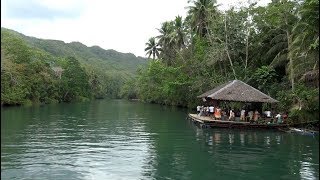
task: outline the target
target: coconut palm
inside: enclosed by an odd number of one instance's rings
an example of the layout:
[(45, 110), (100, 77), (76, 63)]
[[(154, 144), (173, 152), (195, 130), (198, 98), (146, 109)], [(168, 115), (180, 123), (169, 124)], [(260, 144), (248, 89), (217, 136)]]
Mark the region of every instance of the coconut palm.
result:
[(287, 70), (289, 78), (291, 82), (291, 88), (294, 92), (295, 82), (295, 76), (296, 72), (294, 58), (289, 54), (292, 49), (292, 40), (293, 32), (292, 34), (293, 27), (297, 19), (296, 12), (297, 14), (297, 6), (296, 2), (286, 1), (282, 1), (280, 2), (273, 2), (269, 10), (269, 17), (275, 28), (269, 32), (279, 31), (279, 34), (274, 37), (271, 41), (273, 45), (266, 54), (269, 55), (273, 54), (277, 51), (276, 55), (270, 65), (272, 66), (280, 64), (287, 63)]
[(160, 32), (160, 35), (156, 37), (159, 39), (159, 44), (162, 48), (163, 49), (167, 49), (174, 44), (174, 35), (173, 37), (174, 27), (173, 23), (171, 20), (170, 22), (166, 21), (167, 22), (162, 23), (162, 25), (160, 29), (157, 30)]
[(186, 37), (183, 25), (183, 21), (181, 16), (176, 16), (175, 20), (174, 21), (174, 30), (173, 34), (177, 48), (180, 50), (181, 48), (185, 47), (185, 35)]
[(299, 77), (302, 73), (309, 73), (318, 69), (319, 69), (318, 63), (319, 59), (319, 0), (306, 0), (303, 4), (301, 8), (299, 13), (301, 17), (298, 22), (293, 29), (293, 40), (291, 48), (289, 55), (295, 59), (296, 68), (294, 69), (300, 70), (301, 73), (298, 73)]
[(168, 65), (172, 64), (172, 62), (174, 59), (176, 51), (175, 49), (176, 43), (175, 44), (174, 29), (174, 22), (172, 21), (168, 21), (170, 22), (163, 22), (161, 28), (157, 30), (160, 32), (160, 35), (156, 37), (159, 39), (159, 45), (160, 45), (162, 50), (160, 54), (160, 56)]
[(193, 6), (189, 6), (188, 15), (189, 16), (188, 19), (189, 19), (192, 30), (194, 32), (202, 37), (205, 37), (208, 32), (209, 19), (210, 13), (211, 13), (216, 10), (216, 7), (218, 7), (214, 5), (216, 2), (216, 0), (196, 0), (198, 1), (191, 0), (193, 1), (190, 0), (189, 3), (192, 2), (193, 4)]
[(161, 50), (161, 47), (160, 49), (159, 45), (156, 41), (155, 37), (151, 37), (146, 44), (147, 47), (145, 48), (146, 54), (146, 56), (147, 54), (149, 59), (152, 54), (153, 58), (154, 60), (157, 55), (158, 58)]

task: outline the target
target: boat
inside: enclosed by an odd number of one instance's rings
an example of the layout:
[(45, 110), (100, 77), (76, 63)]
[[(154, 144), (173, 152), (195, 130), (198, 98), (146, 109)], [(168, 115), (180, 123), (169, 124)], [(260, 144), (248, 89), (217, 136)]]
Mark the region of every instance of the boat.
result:
[(207, 116), (200, 116), (197, 114), (188, 114), (188, 119), (189, 119), (197, 125), (201, 127), (202, 128), (231, 128), (250, 129), (273, 129), (278, 130), (278, 128), (287, 128), (288, 126), (288, 124), (265, 123), (254, 123), (239, 121), (232, 121), (220, 120), (216, 120), (211, 117)]
[(311, 136), (318, 135), (319, 132), (315, 131), (302, 128), (294, 128), (290, 127), (289, 130), (289, 132), (294, 133), (302, 134), (303, 135), (307, 135)]

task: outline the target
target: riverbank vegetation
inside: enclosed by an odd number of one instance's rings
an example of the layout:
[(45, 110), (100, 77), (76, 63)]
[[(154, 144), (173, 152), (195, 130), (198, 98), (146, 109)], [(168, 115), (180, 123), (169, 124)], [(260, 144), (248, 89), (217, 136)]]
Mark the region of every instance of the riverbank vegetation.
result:
[(126, 54), (117, 52), (113, 50), (105, 50), (97, 46), (88, 47), (78, 42), (66, 43), (54, 40), (46, 40), (29, 37), (9, 29), (1, 28), (1, 105), (17, 105), (40, 104), (64, 102), (84, 101), (95, 98), (97, 99), (104, 98), (120, 98), (120, 90), (124, 82), (134, 76), (138, 67), (144, 66), (147, 62), (145, 58), (137, 57), (130, 53)]
[(235, 79), (241, 80), (264, 92), (280, 101), (275, 109), (283, 112), (288, 111), (291, 118), (297, 119), (318, 120), (319, 114), (319, 0), (313, 0), (298, 1), (294, 0), (274, 0), (264, 7), (259, 6), (255, 3), (231, 8), (224, 11), (219, 10), (215, 0), (197, 0), (190, 2), (186, 19), (179, 16), (172, 20), (164, 22), (158, 29), (159, 35), (155, 37), (151, 37), (146, 44), (146, 54), (153, 59), (146, 68), (139, 70), (137, 78), (128, 82), (122, 92), (123, 97), (138, 98), (146, 102), (189, 107), (195, 107), (199, 101), (196, 96), (225, 82)]

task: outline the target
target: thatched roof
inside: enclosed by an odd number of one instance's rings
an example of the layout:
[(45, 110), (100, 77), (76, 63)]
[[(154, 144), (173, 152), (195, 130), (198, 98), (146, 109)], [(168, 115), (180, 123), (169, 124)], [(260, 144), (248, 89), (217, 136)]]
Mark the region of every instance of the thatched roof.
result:
[(278, 102), (278, 101), (265, 94), (251, 86), (239, 80), (233, 80), (221, 85), (198, 96), (200, 98), (209, 98), (217, 100), (233, 101), (248, 102), (260, 102), (273, 103)]

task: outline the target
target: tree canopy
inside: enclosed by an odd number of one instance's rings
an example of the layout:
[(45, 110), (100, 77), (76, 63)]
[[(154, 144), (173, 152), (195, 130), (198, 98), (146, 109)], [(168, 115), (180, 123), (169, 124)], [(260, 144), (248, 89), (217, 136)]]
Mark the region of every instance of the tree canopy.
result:
[[(300, 119), (303, 114), (312, 114), (314, 119), (318, 119), (318, 106), (319, 96), (313, 93), (318, 90), (319, 76), (319, 0), (281, 0), (273, 1), (265, 6), (257, 6), (257, 3), (233, 7), (223, 11), (219, 10), (216, 1), (208, 0), (189, 1), (188, 11), (185, 19), (180, 18), (162, 23), (157, 37), (161, 49), (163, 50), (157, 60), (150, 62), (148, 69), (141, 69), (135, 82), (136, 96), (145, 101), (171, 105), (177, 105), (193, 107), (199, 102), (196, 96), (225, 82), (235, 79), (241, 80), (281, 101), (278, 106), (279, 111), (290, 111), (293, 116), (299, 115)], [(298, 113), (294, 113), (298, 109)]]

